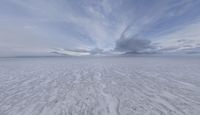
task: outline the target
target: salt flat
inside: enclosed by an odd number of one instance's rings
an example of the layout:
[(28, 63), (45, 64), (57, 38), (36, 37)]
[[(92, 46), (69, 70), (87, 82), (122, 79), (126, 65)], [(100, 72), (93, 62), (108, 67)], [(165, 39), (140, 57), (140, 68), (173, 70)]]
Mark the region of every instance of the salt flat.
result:
[(186, 58), (174, 57), (116, 57), (109, 57), (105, 58), (20, 58), (0, 59), (0, 115), (200, 115), (200, 62), (199, 58), (194, 58), (190, 57)]

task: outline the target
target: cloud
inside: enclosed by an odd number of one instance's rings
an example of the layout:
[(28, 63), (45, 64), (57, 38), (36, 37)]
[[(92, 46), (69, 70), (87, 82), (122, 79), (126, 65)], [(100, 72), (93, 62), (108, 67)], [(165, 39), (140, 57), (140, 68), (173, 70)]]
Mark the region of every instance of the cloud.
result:
[(124, 39), (126, 38), (122, 38), (118, 40), (117, 39), (115, 50), (125, 52), (133, 52), (137, 53), (144, 52), (148, 50), (153, 48), (152, 44), (151, 46), (151, 41), (149, 40), (142, 39), (136, 38), (132, 37), (134, 38), (128, 38)]
[(194, 21), (190, 23), (192, 24), (187, 24), (183, 26), (183, 24), (181, 27), (177, 27), (177, 29), (169, 33), (163, 35), (158, 38), (160, 39), (155, 39), (153, 42), (154, 45), (155, 43), (157, 47), (160, 51), (165, 52), (183, 52), (189, 50), (193, 50), (193, 48), (196, 52), (196, 48), (199, 47), (200, 41), (199, 37), (200, 35), (200, 31), (199, 33), (200, 27), (200, 23), (198, 19), (197, 21)]
[[(102, 51), (92, 51), (95, 53), (105, 51), (137, 51), (135, 52), (150, 50), (154, 49), (152, 44), (160, 44), (156, 47), (170, 49), (170, 47), (176, 48), (177, 38), (192, 39), (194, 38), (194, 34), (199, 34), (199, 27), (188, 27), (188, 29), (183, 29), (195, 20), (200, 18), (199, 8), (200, 3), (199, 1), (191, 0), (151, 0), (153, 1), (145, 0), (80, 0), (76, 1), (72, 0), (58, 0), (54, 1), (38, 0), (2, 0), (0, 6), (0, 45), (2, 49), (13, 49), (15, 52), (18, 47), (26, 49), (33, 50), (40, 48), (45, 49), (57, 47), (68, 49), (87, 49), (91, 50), (96, 49), (102, 49)], [(180, 44), (178, 47), (188, 46), (189, 45), (193, 47), (198, 38), (196, 37), (193, 43)], [(191, 33), (190, 37), (186, 37), (185, 33)], [(186, 30), (182, 33), (177, 33), (178, 30)], [(8, 50), (4, 52), (10, 51)]]
[(59, 55), (72, 56), (86, 56), (90, 55), (90, 52), (83, 49), (76, 49), (72, 50), (68, 49), (57, 48), (53, 49), (52, 49), (48, 52)]
[(90, 52), (92, 56), (93, 55), (103, 54), (104, 52), (102, 49), (96, 48), (94, 50), (93, 48)]

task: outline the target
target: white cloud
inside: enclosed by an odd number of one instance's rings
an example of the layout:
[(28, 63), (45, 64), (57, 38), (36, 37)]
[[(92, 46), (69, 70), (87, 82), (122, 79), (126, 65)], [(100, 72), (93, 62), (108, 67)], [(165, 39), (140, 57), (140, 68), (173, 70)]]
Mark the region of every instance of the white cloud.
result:
[(200, 27), (200, 21), (196, 21), (198, 22), (194, 22), (191, 24), (183, 26), (185, 27), (178, 28), (180, 29), (176, 31), (168, 34), (166, 35), (161, 36), (160, 38), (154, 41), (153, 40), (154, 44), (157, 44), (160, 48), (161, 49), (168, 49), (172, 48), (172, 52), (173, 50), (176, 51), (186, 49), (192, 49), (200, 46), (200, 31), (199, 33)]
[[(195, 30), (199, 29), (196, 24), (183, 28), (185, 22), (191, 21), (191, 19), (196, 17), (191, 15), (187, 15), (188, 12), (194, 13), (193, 7), (197, 6), (195, 1), (191, 0), (183, 0), (179, 2), (172, 0), (167, 0), (163, 1), (157, 0), (150, 1), (148, 0), (144, 1), (126, 0), (81, 0), (77, 1), (71, 0), (49, 0), (51, 1), (43, 0), (4, 0), (0, 6), (7, 6), (5, 7), (0, 7), (0, 10), (5, 12), (0, 12), (0, 46), (5, 49), (13, 49), (19, 47), (30, 49), (37, 51), (36, 48), (39, 47), (45, 49), (57, 47), (76, 49), (76, 48), (87, 49), (99, 48), (107, 51), (115, 48), (116, 41), (121, 38), (130, 38), (134, 37), (148, 39), (153, 42), (161, 44), (159, 47), (175, 47), (181, 45), (175, 41), (182, 39), (195, 39), (193, 43), (188, 44), (193, 46), (198, 43), (197, 37), (200, 33)], [(172, 26), (180, 27), (181, 31), (174, 31)], [(175, 22), (172, 25), (170, 21), (175, 21), (182, 16), (179, 22)], [(159, 40), (154, 39), (151, 38), (157, 35)], [(164, 30), (159, 24), (167, 26), (163, 28)], [(188, 35), (184, 35), (187, 31)], [(174, 32), (169, 33), (170, 30)], [(158, 26), (158, 29), (154, 28)]]

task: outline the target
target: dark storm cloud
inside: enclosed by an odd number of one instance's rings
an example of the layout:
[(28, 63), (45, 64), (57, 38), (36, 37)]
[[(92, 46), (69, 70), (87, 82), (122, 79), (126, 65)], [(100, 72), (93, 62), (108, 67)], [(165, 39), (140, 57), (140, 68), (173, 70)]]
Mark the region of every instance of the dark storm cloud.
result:
[(142, 52), (148, 50), (146, 49), (151, 49), (154, 47), (151, 45), (151, 41), (149, 40), (142, 39), (136, 38), (130, 38), (124, 39), (123, 38), (119, 39), (116, 43), (116, 45), (115, 50), (119, 51), (128, 52)]

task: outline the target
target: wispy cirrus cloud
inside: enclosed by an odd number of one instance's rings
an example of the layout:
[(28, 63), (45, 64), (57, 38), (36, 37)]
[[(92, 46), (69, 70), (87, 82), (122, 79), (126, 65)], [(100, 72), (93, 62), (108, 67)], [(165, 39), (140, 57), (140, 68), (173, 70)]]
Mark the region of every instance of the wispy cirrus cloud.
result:
[[(160, 51), (167, 51), (163, 49), (176, 49), (174, 48), (183, 49), (190, 46), (191, 49), (197, 47), (199, 43), (198, 36), (199, 22), (200, 16), (199, 9), (200, 2), (195, 0), (151, 0), (153, 1), (145, 0), (80, 0), (76, 1), (72, 0), (58, 0), (54, 1), (38, 0), (2, 0), (0, 6), (0, 45), (1, 49), (0, 52), (18, 52), (23, 51), (20, 49), (27, 49), (27, 51), (39, 51), (38, 48), (45, 52), (48, 49), (54, 48), (75, 49), (83, 49), (93, 51), (93, 49), (99, 49), (107, 51), (121, 51), (125, 52), (131, 50), (148, 50), (152, 48), (153, 50), (157, 49)], [(183, 43), (179, 40), (188, 41)]]
[(191, 22), (193, 23), (185, 25), (182, 27), (178, 28), (175, 30), (167, 34), (162, 35), (159, 39), (155, 40), (154, 41), (155, 44), (157, 44), (157, 47), (162, 50), (165, 51), (165, 49), (172, 49), (168, 51), (176, 52), (179, 51), (190, 50), (194, 49), (194, 50), (200, 46), (200, 31), (199, 33), (200, 26), (200, 22), (198, 21), (194, 22)]

